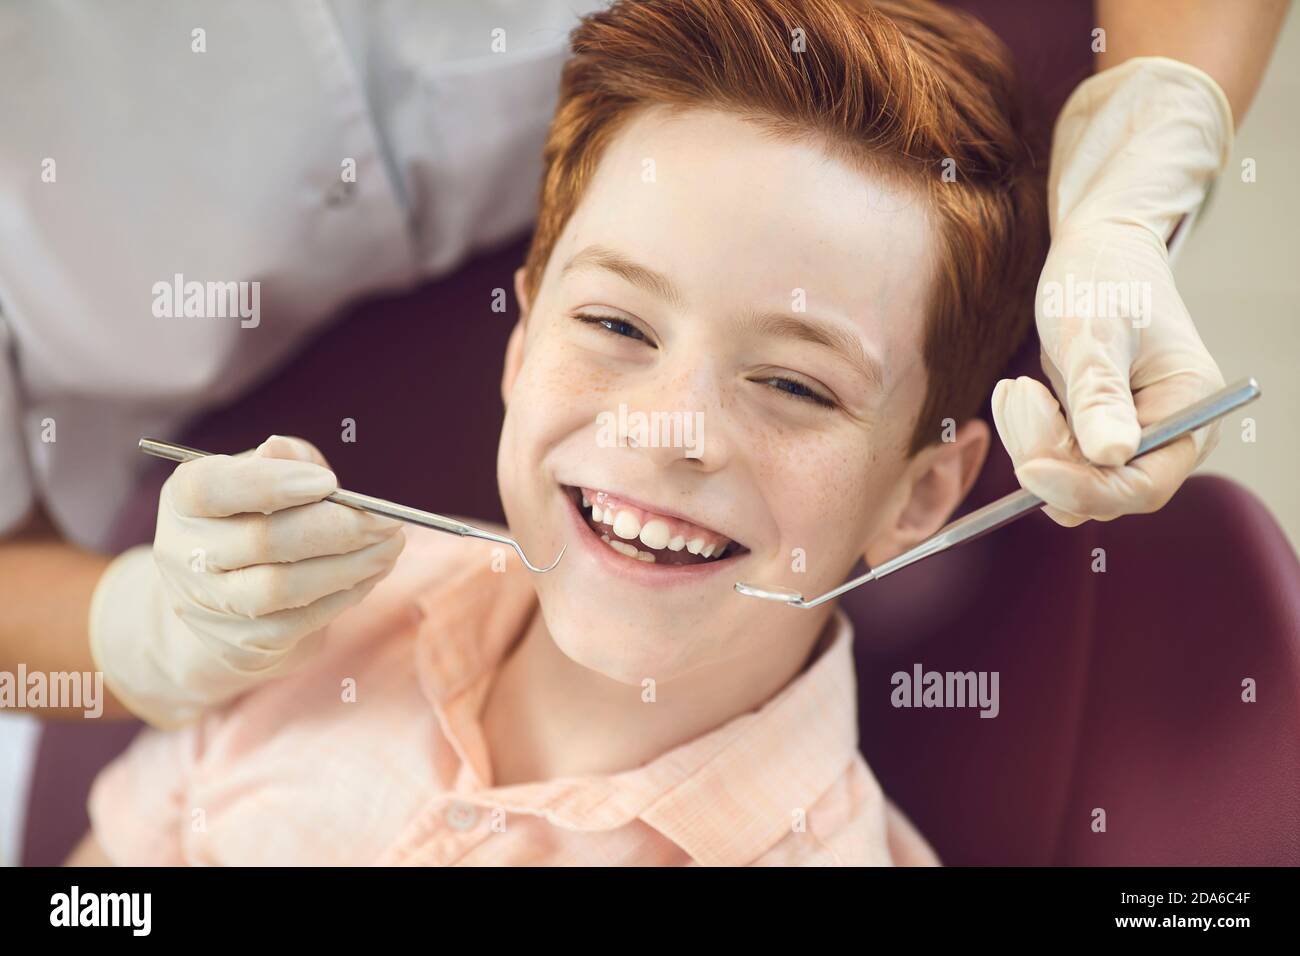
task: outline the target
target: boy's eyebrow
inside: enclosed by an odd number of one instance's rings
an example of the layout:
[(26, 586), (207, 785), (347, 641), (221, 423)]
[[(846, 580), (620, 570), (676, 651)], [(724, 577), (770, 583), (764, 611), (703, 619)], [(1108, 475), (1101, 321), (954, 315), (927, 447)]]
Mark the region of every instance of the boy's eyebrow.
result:
[(756, 336), (791, 338), (825, 347), (833, 351), (855, 368), (868, 382), (874, 391), (884, 392), (884, 372), (881, 363), (864, 348), (858, 337), (834, 323), (811, 317), (797, 317), (781, 313), (764, 313), (747, 315), (742, 322), (742, 332)]
[(594, 267), (613, 272), (629, 282), (640, 287), (680, 308), (684, 305), (683, 298), (674, 284), (663, 274), (635, 262), (617, 251), (598, 245), (589, 245), (570, 259), (561, 271), (561, 275), (581, 267)]
[[(884, 391), (884, 375), (882, 366), (863, 346), (859, 338), (834, 323), (810, 317), (797, 317), (781, 313), (762, 313), (746, 315), (742, 323), (742, 332), (760, 337), (792, 338), (825, 347), (837, 353), (858, 371), (876, 391)], [(665, 275), (639, 263), (612, 249), (598, 245), (589, 245), (571, 258), (561, 270), (561, 276), (577, 268), (592, 267), (607, 270), (680, 308), (684, 306), (684, 300), (676, 286)]]

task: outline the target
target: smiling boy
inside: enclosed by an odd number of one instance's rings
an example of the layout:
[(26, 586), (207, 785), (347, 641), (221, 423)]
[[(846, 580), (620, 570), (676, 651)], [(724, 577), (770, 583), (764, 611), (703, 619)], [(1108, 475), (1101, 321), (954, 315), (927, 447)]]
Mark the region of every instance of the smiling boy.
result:
[[(577, 29), (548, 143), (538, 229), (515, 285), (521, 312), (505, 355), (498, 483), (511, 532), (531, 556), (567, 552), (554, 572), (534, 576), (476, 544), (414, 531), (393, 573), (325, 630), (322, 651), (308, 665), (177, 734), (148, 733), (98, 779), (90, 801), (95, 840), (113, 863), (354, 864), (935, 864), (933, 851), (885, 796), (858, 751), (851, 624), (833, 605), (798, 613), (735, 594), (735, 580), (782, 583), (816, 594), (840, 583), (861, 555), (875, 565), (933, 534), (963, 500), (989, 451), (989, 428), (974, 415), (1029, 326), (1029, 295), (1043, 245), (1039, 191), (1017, 122), (1009, 71), (997, 40), (970, 19), (934, 5), (797, 0), (647, 0), (592, 15)], [(647, 413), (689, 413), (704, 424), (695, 447), (600, 440), (601, 423), (624, 406)], [(77, 863), (102, 854), (86, 845)]]

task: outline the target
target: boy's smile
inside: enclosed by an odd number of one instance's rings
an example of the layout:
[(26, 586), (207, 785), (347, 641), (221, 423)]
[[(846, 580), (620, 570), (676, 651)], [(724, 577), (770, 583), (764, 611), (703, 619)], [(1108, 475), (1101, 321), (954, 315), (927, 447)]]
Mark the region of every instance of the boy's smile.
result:
[[(910, 497), (908, 443), (927, 386), (919, 347), (932, 269), (927, 204), (913, 193), (832, 157), (818, 144), (779, 137), (733, 114), (651, 108), (632, 117), (608, 145), (584, 195), (559, 237), (532, 303), (521, 292), (522, 320), (511, 341), (503, 384), (507, 404), (497, 474), (509, 525), (528, 553), (570, 548), (557, 570), (535, 579), (548, 631), (571, 660), (622, 682), (660, 681), (779, 645), (811, 644), (826, 615), (792, 617), (733, 593), (736, 579), (790, 582), (811, 593), (836, 585), (871, 547), (891, 549)], [(702, 424), (694, 447), (601, 440), (600, 427), (621, 406), (649, 413), (681, 413)]]
[(590, 488), (565, 488), (587, 527), (616, 553), (658, 569), (673, 568), (698, 568), (715, 565), (729, 557), (733, 559), (748, 551), (738, 540), (704, 525), (701, 521), (635, 500), (628, 496)]

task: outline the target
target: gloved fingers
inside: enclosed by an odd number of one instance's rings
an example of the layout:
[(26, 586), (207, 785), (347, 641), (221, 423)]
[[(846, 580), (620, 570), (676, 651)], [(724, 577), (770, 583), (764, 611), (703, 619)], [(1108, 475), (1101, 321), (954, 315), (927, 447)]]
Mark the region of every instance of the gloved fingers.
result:
[[(1041, 365), (1050, 383), (1051, 388), (1050, 395), (1066, 394), (1065, 379), (1045, 351), (1040, 350)], [(1051, 506), (1044, 506), (1042, 511), (1063, 527), (1074, 527), (1088, 520), (1085, 516), (1075, 515)], [(1085, 461), (1082, 451), (1078, 449), (1076, 441), (1070, 460)], [(1065, 410), (1060, 410), (1058, 405), (1058, 410), (1063, 417)], [(1073, 441), (1073, 432), (1070, 437)], [(1068, 432), (1068, 421), (1066, 427)]]
[(1122, 314), (1117, 316), (1061, 319), (1052, 348), (1044, 348), (1044, 367), (1069, 409), (1068, 422), (1082, 455), (1095, 464), (1120, 465), (1131, 458), (1140, 440), (1140, 431), (1130, 382), (1132, 357), (1136, 349), (1132, 317)]
[(1039, 381), (1027, 376), (1021, 376), (1015, 379), (1001, 379), (995, 387), (991, 402), (995, 428), (1015, 466), (1031, 458), (1043, 457), (1076, 459), (1080, 454), (1055, 398)]
[(1075, 514), (1051, 505), (1045, 504), (1040, 510), (1053, 521), (1062, 527), (1073, 528), (1091, 519), (1086, 516)]
[(326, 468), (330, 467), (325, 457), (315, 445), (301, 438), (290, 436), (271, 435), (254, 450), (254, 454), (260, 457), (304, 461)]
[[(1196, 446), (1191, 435), (1120, 467), (1097, 467), (1083, 458), (1052, 394), (1036, 380), (1025, 377), (999, 382), (992, 399), (994, 423), (1012, 461), (1019, 483), (1049, 504), (1043, 510), (1057, 522), (1070, 527), (1088, 519), (1110, 520), (1123, 514), (1153, 512), (1166, 504), (1198, 462)], [(1136, 395), (1137, 416), (1143, 424), (1158, 421), (1187, 406), (1215, 387), (1213, 380), (1182, 377), (1142, 388)]]
[(230, 666), (246, 672), (261, 672), (284, 666), (289, 658), (299, 658), (311, 652), (320, 642), (312, 638), (347, 609), (360, 603), (391, 571), (391, 566), (355, 584), (350, 588), (327, 595), (305, 607), (282, 610), (260, 617), (232, 622), (227, 614), (190, 604), (183, 615), (192, 630), (207, 647)]
[(333, 593), (348, 590), (361, 581), (391, 569), (405, 544), (405, 534), (395, 533), (374, 544), (348, 554), (322, 556), (292, 563), (256, 565), (218, 573), (211, 577), (198, 600), (213, 610), (244, 618), (261, 618), (279, 611), (303, 608)]
[[(995, 427), (1015, 469), (1026, 462), (1036, 459), (1058, 460), (1070, 462), (1083, 460), (1055, 397), (1040, 382), (1027, 376), (1022, 376), (1014, 380), (1006, 379), (997, 382), (991, 401)], [(1048, 503), (1043, 510), (1051, 519), (1066, 527), (1073, 527), (1088, 519), (1084, 516), (1070, 512), (1045, 498)]]
[[(1196, 465), (1196, 445), (1189, 436), (1119, 467), (1097, 467), (1075, 455), (1027, 456), (1014, 460), (1018, 480), (1025, 487), (1060, 511), (1100, 520), (1110, 520), (1123, 514), (1152, 512), (1164, 506)], [(1194, 383), (1169, 381), (1141, 389), (1135, 397), (1139, 421), (1145, 424), (1161, 420), (1194, 401), (1192, 390), (1197, 387)], [(1038, 402), (1040, 408), (1046, 404), (1045, 390), (1039, 385)], [(995, 421), (999, 412), (995, 403)]]
[(176, 514), (192, 517), (221, 517), (244, 513), (270, 513), (320, 500), (338, 488), (333, 472), (314, 463), (288, 459), (242, 456), (213, 455), (180, 464), (164, 485), (161, 498)]
[(1066, 387), (1063, 375), (1046, 350), (1040, 345), (1040, 365), (1049, 383), (1049, 392), (1053, 397), (1066, 393)]
[[(1171, 357), (1173, 361), (1160, 363), (1179, 370), (1154, 378), (1155, 371), (1140, 364), (1135, 384), (1136, 397), (1141, 421), (1146, 425), (1169, 417), (1224, 387), (1225, 381), (1217, 365), (1198, 342), (1190, 351), (1199, 353)], [(1188, 474), (1206, 458), (1216, 445), (1219, 437), (1220, 422), (1217, 421), (1192, 433), (1195, 450), (1192, 461), (1188, 468)]]
[(258, 457), (305, 461), (329, 468), (329, 462), (314, 444), (296, 436), (271, 435), (257, 446), (235, 454), (231, 457)]
[(1110, 520), (1125, 514), (1150, 513), (1164, 506), (1186, 477), (1188, 465), (1194, 460), (1194, 445), (1189, 435), (1126, 466), (1106, 467), (1048, 459), (1037, 459), (1027, 462), (1016, 469), (1017, 478), (1023, 486), (1042, 499), (1067, 512), (1099, 520)]
[(393, 535), (402, 527), (401, 522), (328, 501), (319, 501), (267, 514), (244, 514), (225, 517), (184, 519), (176, 534), (168, 538), (169, 550), (178, 550), (178, 560), (192, 562), (197, 552), (202, 554), (204, 567), (210, 571), (230, 571), (260, 565), (287, 564), (324, 556), (350, 554)]
[[(361, 602), (375, 586), (392, 572), (394, 565), (390, 564), (376, 574), (357, 583), (352, 588), (325, 596), (307, 607), (299, 610), (309, 635), (326, 626), (345, 610)], [(286, 611), (279, 614), (286, 614), (294, 613)]]

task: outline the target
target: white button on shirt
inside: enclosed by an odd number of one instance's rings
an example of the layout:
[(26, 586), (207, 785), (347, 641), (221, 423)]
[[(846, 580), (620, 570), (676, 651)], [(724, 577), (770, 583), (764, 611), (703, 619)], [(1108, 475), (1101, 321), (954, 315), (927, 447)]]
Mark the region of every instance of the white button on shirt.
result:
[[(447, 273), (473, 251), (524, 232), (535, 212), (543, 137), (554, 106), (569, 31), (599, 0), (448, 0), (438, 3), (293, 0), (285, 3), (22, 4), (0, 7), (0, 305), (0, 533), (7, 533), (39, 499), (67, 538), (101, 548), (143, 462), (134, 446), (141, 435), (174, 436), (189, 419), (246, 391), (351, 298)], [(243, 324), (238, 317), (157, 317), (153, 287), (179, 275), (188, 283), (260, 282), (260, 322)]]
[(473, 829), (478, 819), (478, 811), (473, 805), (460, 801), (452, 801), (448, 806), (446, 813), (446, 820), (449, 826), (458, 831), (467, 831)]

